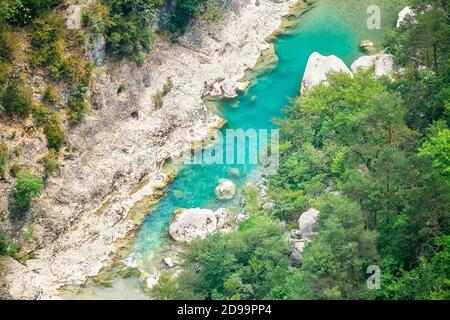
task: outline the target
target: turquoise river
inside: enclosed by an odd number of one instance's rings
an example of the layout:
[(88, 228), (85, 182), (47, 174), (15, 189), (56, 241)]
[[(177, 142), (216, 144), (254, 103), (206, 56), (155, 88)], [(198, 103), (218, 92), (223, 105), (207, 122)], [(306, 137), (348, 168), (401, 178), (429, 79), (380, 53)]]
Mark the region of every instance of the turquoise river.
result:
[[(252, 86), (236, 98), (213, 102), (214, 107), (221, 117), (227, 120), (227, 124), (222, 130), (231, 129), (270, 129), (275, 127), (272, 121), (274, 117), (281, 117), (290, 97), (296, 97), (299, 91), (300, 81), (311, 53), (316, 51), (324, 55), (334, 54), (340, 58), (349, 66), (357, 58), (363, 54), (359, 49), (360, 40), (371, 39), (379, 49), (386, 30), (394, 27), (397, 16), (402, 7), (401, 1), (383, 0), (319, 0), (306, 11), (285, 21), (286, 27), (271, 39), (274, 45), (277, 61), (248, 74)], [(175, 247), (166, 234), (174, 210), (178, 208), (209, 208), (214, 210), (221, 207), (237, 207), (244, 183), (257, 178), (258, 167), (254, 165), (184, 165), (179, 169), (176, 177), (168, 188), (166, 193), (147, 215), (136, 234), (127, 246), (127, 254), (124, 259), (135, 264), (149, 275), (161, 266), (161, 259)], [(69, 288), (62, 294), (62, 298), (89, 299), (149, 299), (148, 294), (144, 291), (145, 278), (136, 276), (122, 277), (111, 267), (102, 283), (97, 280), (90, 279), (83, 288)], [(218, 180), (223, 178), (233, 180), (238, 186), (238, 194), (234, 200), (226, 201), (217, 200), (214, 193)], [(381, 29), (370, 30), (367, 26), (367, 20), (370, 15), (367, 10), (370, 5), (378, 5), (381, 13)], [(239, 168), (239, 176), (229, 174), (229, 168)]]

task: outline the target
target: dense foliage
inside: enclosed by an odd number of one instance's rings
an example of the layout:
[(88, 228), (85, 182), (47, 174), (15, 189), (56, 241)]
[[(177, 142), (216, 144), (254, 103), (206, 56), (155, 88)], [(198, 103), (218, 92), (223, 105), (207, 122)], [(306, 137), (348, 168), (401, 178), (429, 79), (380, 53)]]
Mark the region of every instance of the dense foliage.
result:
[[(450, 104), (449, 7), (446, 2), (415, 0), (413, 8), (420, 14), (387, 37), (386, 47), (403, 69), (393, 80), (387, 78), (375, 79), (369, 71), (357, 73), (353, 78), (346, 74), (329, 74), (329, 85), (318, 85), (306, 95), (295, 99), (287, 110), (287, 117), (276, 121), (281, 131), (280, 170), (269, 182), (270, 195), (276, 204), (272, 210), (261, 210), (256, 197), (250, 197), (256, 212), (233, 234), (219, 235), (197, 242), (189, 247), (183, 264), (184, 270), (176, 280), (165, 275), (152, 291), (154, 297), (169, 298), (237, 299), (241, 298), (320, 299), (450, 299), (450, 163), (449, 110)], [(256, 236), (277, 227), (277, 220), (286, 220), (289, 227), (311, 205), (320, 210), (316, 237), (304, 249), (301, 267), (290, 266), (283, 243), (280, 230), (264, 237), (268, 242), (275, 241), (268, 246), (260, 239), (244, 236), (248, 223)], [(381, 290), (369, 290), (366, 283), (369, 265), (379, 266), (381, 271)], [(262, 251), (255, 261), (242, 259), (240, 248), (249, 248), (244, 257), (252, 257)], [(259, 219), (270, 221), (269, 225), (265, 225)], [(285, 272), (277, 273), (279, 266)]]

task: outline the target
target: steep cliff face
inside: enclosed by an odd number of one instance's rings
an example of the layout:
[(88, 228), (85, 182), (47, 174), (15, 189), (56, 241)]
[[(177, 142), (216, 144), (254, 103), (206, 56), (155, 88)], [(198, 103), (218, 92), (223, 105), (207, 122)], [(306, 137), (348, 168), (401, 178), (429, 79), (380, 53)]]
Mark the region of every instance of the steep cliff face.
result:
[[(162, 168), (164, 161), (178, 156), (192, 146), (191, 142), (211, 137), (225, 122), (208, 109), (201, 98), (206, 95), (236, 96), (238, 89), (243, 89), (244, 72), (255, 65), (261, 52), (271, 46), (264, 40), (281, 24), (281, 19), (298, 0), (262, 0), (256, 1), (229, 0), (222, 18), (218, 23), (200, 26), (191, 30), (175, 44), (161, 40), (154, 44), (149, 57), (140, 67), (129, 61), (109, 61), (95, 71), (92, 86), (93, 110), (80, 125), (66, 127), (70, 149), (59, 163), (59, 172), (48, 179), (44, 194), (33, 202), (26, 222), (22, 224), (22, 233), (32, 220), (35, 241), (26, 245), (30, 251), (36, 249), (36, 259), (28, 260), (25, 265), (12, 262), (8, 263), (10, 272), (6, 277), (10, 294), (15, 298), (49, 298), (57, 296), (59, 288), (67, 284), (82, 284), (87, 277), (97, 274), (116, 249), (115, 240), (125, 237), (136, 225), (126, 215), (137, 201), (162, 189), (170, 179)], [(46, 147), (41, 133), (32, 134), (24, 133), (14, 142), (23, 146), (23, 159), (37, 159)], [(170, 87), (160, 101), (156, 102), (157, 96), (170, 81)], [(2, 195), (1, 204), (3, 210), (7, 209), (8, 198)], [(145, 185), (138, 191), (134, 190), (137, 185)], [(2, 133), (13, 131), (2, 127)], [(4, 193), (10, 186), (1, 189)], [(38, 165), (35, 170), (43, 170)]]

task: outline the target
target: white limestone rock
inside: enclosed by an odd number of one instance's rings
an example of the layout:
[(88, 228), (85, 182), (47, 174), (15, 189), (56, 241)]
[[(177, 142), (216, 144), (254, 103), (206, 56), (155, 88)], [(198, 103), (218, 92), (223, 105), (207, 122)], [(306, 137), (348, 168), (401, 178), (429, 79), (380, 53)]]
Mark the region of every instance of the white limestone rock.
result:
[(182, 210), (176, 213), (169, 227), (169, 234), (176, 242), (185, 243), (189, 243), (198, 238), (203, 239), (215, 232), (230, 232), (234, 227), (233, 218), (231, 213), (228, 209), (222, 208), (215, 211), (215, 212), (209, 209), (193, 208)]
[(213, 211), (208, 209), (194, 208), (196, 209), (187, 209), (175, 214), (175, 216), (170, 224), (169, 231), (170, 236), (177, 242), (192, 242), (194, 239), (199, 238), (203, 239), (217, 230), (217, 220)]
[(163, 261), (165, 265), (169, 268), (172, 268), (176, 266), (176, 265), (172, 258), (168, 257), (165, 257), (164, 259), (163, 257)]
[(235, 196), (236, 192), (236, 185), (230, 180), (224, 179), (220, 179), (218, 185), (215, 190), (216, 197), (222, 200), (229, 200), (233, 198)]
[(328, 56), (324, 56), (316, 52), (315, 52), (310, 55), (303, 77), (301, 84), (301, 88), (300, 93), (302, 96), (304, 94), (313, 87), (321, 83), (326, 84), (328, 83), (327, 78), (327, 74), (331, 72), (343, 72), (351, 74), (351, 72), (342, 60), (337, 57), (333, 55)]
[(398, 28), (402, 26), (408, 17), (414, 17), (415, 13), (414, 12), (410, 6), (407, 6), (399, 12), (396, 27)]
[(156, 285), (158, 284), (159, 278), (159, 274), (153, 274), (146, 279), (146, 284), (149, 289), (150, 289)]
[(388, 54), (376, 54), (378, 55), (367, 56), (363, 56), (359, 58), (351, 65), (351, 69), (354, 74), (360, 70), (366, 70), (370, 68), (374, 67), (374, 74), (376, 78), (379, 78), (386, 75), (389, 76), (394, 68), (394, 60), (392, 55)]
[(293, 248), (290, 257), (291, 260), (295, 266), (300, 266), (303, 261), (302, 252), (303, 252), (306, 245), (306, 244), (310, 241), (305, 239), (302, 239), (294, 241), (293, 246)]
[(67, 9), (67, 15), (66, 25), (67, 29), (72, 30), (76, 30), (81, 29), (81, 22), (82, 18), (81, 11), (82, 7), (79, 5), (70, 5)]
[(319, 211), (313, 208), (312, 208), (307, 211), (303, 213), (302, 214), (298, 220), (300, 233), (302, 239), (306, 239), (307, 240), (311, 239), (314, 234), (314, 227), (319, 216)]

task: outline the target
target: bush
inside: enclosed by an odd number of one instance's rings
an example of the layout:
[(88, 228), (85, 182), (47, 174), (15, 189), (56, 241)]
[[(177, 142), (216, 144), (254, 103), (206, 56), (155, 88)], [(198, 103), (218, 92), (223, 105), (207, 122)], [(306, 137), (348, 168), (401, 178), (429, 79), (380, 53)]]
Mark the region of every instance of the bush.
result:
[(42, 97), (42, 102), (44, 103), (48, 106), (52, 106), (56, 104), (58, 96), (56, 88), (54, 85), (50, 84), (51, 85), (48, 85)]
[(69, 100), (67, 106), (67, 110), (68, 116), (70, 121), (76, 124), (81, 122), (85, 117), (89, 111), (89, 107), (83, 95), (78, 94), (74, 94)]
[(34, 66), (45, 67), (56, 73), (63, 60), (64, 50), (64, 19), (53, 14), (48, 14), (46, 17), (35, 20), (33, 24), (33, 28), (31, 32), (31, 43), (35, 51), (32, 58), (32, 62)]
[(12, 61), (14, 56), (14, 54), (17, 49), (17, 42), (15, 38), (14, 33), (10, 31), (10, 28), (0, 25), (0, 44), (1, 42), (0, 51), (0, 59), (2, 59), (8, 61)]
[(65, 140), (65, 136), (64, 131), (60, 126), (57, 119), (57, 114), (53, 113), (54, 114), (50, 115), (45, 123), (44, 128), (44, 132), (47, 138), (47, 141), (48, 147), (57, 150), (59, 150)]
[(10, 167), (9, 171), (11, 176), (13, 177), (17, 177), (17, 176), (21, 169), (20, 165), (17, 163), (13, 163)]
[(54, 149), (50, 149), (47, 155), (42, 158), (41, 161), (44, 167), (44, 177), (47, 178), (55, 171), (58, 166), (58, 159), (57, 154)]
[(173, 84), (171, 78), (168, 78), (162, 89), (163, 90), (157, 90), (157, 91), (153, 97), (153, 100), (155, 109), (158, 109), (162, 107), (163, 103), (163, 98), (172, 90), (173, 86)]
[(44, 188), (44, 184), (42, 178), (32, 173), (28, 172), (22, 172), (18, 174), (16, 181), (14, 185), (13, 196), (16, 208), (22, 213), (28, 210), (32, 199), (40, 196)]
[(11, 24), (21, 25), (25, 25), (30, 23), (36, 18), (58, 5), (62, 0), (38, 0), (40, 1), (32, 0), (7, 0), (0, 3), (0, 13), (4, 17), (5, 21)]
[(0, 257), (3, 256), (10, 256), (17, 259), (19, 256), (20, 249), (6, 234), (6, 233), (1, 230), (0, 231)]
[(148, 51), (155, 38), (154, 33), (146, 26), (141, 26), (136, 15), (132, 15), (126, 19), (121, 16), (114, 17), (111, 28), (108, 30), (107, 41), (107, 45), (109, 50), (120, 57), (136, 57), (143, 51)]
[(31, 88), (22, 80), (12, 80), (7, 86), (1, 98), (1, 102), (6, 113), (9, 117), (16, 116), (23, 118), (28, 115), (32, 109), (33, 104), (32, 99)]
[(32, 113), (35, 120), (35, 123), (36, 127), (40, 127), (46, 120), (48, 116), (49, 112), (49, 110), (47, 106), (43, 104), (35, 104), (32, 109)]
[(182, 34), (185, 33), (188, 26), (193, 17), (201, 10), (200, 4), (205, 3), (205, 0), (179, 0), (176, 4), (175, 8), (171, 15), (169, 28), (171, 32), (178, 33)]
[(93, 66), (91, 62), (86, 63), (79, 54), (74, 54), (65, 59), (64, 60), (59, 68), (58, 77), (62, 77), (70, 81), (72, 85), (79, 86), (89, 86), (90, 82), (90, 78), (93, 70)]
[(8, 147), (5, 142), (1, 141), (0, 142), (0, 178), (3, 178), (5, 174), (5, 170), (9, 159), (9, 154)]

